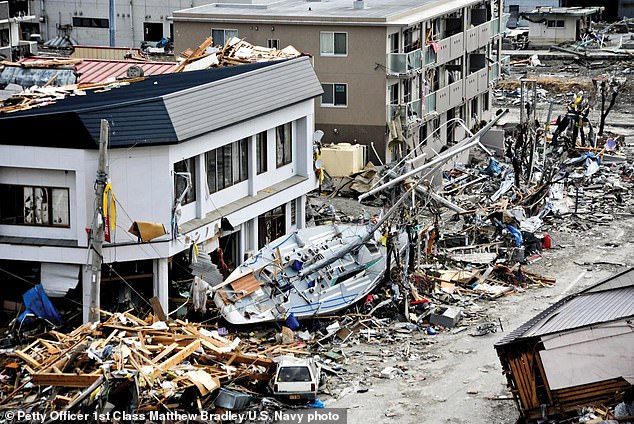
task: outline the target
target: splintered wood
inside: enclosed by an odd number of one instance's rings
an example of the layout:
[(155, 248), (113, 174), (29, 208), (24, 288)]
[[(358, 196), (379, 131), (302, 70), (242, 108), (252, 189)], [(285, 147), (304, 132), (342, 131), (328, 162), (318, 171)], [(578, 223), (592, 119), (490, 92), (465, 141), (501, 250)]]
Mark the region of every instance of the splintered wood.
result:
[(208, 37), (196, 50), (188, 49), (181, 53), (181, 60), (174, 72), (182, 72), (205, 69), (212, 67), (234, 66), (249, 63), (268, 61), (297, 57), (303, 54), (290, 45), (281, 50), (253, 45), (245, 41), (235, 37), (229, 38), (223, 46), (214, 47), (212, 37)]
[[(82, 395), (104, 385), (103, 391), (111, 390), (124, 380), (134, 380), (139, 388), (138, 410), (152, 410), (168, 404), (173, 405), (187, 391), (195, 390), (202, 401), (218, 388), (234, 379), (258, 381), (269, 375), (274, 361), (267, 356), (254, 352), (246, 353), (246, 346), (237, 338), (231, 340), (220, 335), (213, 329), (206, 329), (202, 325), (178, 320), (169, 322), (144, 320), (129, 313), (111, 313), (102, 311), (105, 321), (98, 324), (85, 324), (66, 334), (52, 331), (22, 347), (8, 352), (2, 359), (0, 410), (22, 408), (39, 403), (38, 410), (52, 411), (81, 400)], [(42, 391), (43, 395), (35, 396), (45, 385), (55, 388)]]

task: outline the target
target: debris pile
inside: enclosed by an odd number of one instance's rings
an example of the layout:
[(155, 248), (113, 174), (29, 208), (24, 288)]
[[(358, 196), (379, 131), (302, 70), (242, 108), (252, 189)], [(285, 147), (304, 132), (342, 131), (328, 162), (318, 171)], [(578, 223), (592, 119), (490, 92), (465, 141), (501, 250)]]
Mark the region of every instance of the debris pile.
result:
[(232, 37), (227, 40), (224, 46), (214, 46), (212, 37), (209, 37), (199, 46), (194, 50), (188, 49), (181, 53), (180, 63), (175, 70), (175, 72), (184, 72), (205, 69), (212, 67), (234, 66), (249, 63), (277, 60), (297, 57), (303, 54), (290, 45), (281, 50), (252, 45), (244, 40), (236, 37)]
[(167, 322), (141, 319), (127, 312), (113, 314), (101, 311), (107, 318), (104, 322), (96, 324), (87, 323), (66, 334), (52, 331), (34, 340), (26, 346), (4, 352), (0, 382), (2, 386), (1, 410), (24, 410), (48, 413), (52, 411), (77, 410), (102, 412), (116, 410), (144, 414), (153, 411), (198, 411), (209, 409), (221, 386), (239, 387), (242, 391), (257, 390), (269, 380), (273, 360), (261, 354), (241, 351), (245, 346), (238, 337), (230, 339), (220, 335), (218, 330), (208, 329), (201, 325), (178, 320)]

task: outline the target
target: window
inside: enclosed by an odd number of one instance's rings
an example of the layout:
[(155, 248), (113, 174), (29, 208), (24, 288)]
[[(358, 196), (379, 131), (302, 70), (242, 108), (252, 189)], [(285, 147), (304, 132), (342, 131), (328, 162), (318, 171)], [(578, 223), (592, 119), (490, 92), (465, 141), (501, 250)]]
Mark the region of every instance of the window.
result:
[(109, 20), (105, 18), (95, 18), (77, 17), (73, 17), (72, 22), (73, 20), (73, 26), (76, 27), (101, 28), (109, 28)]
[(280, 45), (280, 40), (278, 39), (268, 39), (267, 44), (268, 48), (274, 49), (278, 50)]
[(224, 46), (226, 43), (226, 41), (233, 37), (238, 37), (238, 30), (232, 29), (212, 29), (212, 40), (215, 45), (219, 45)]
[(163, 23), (157, 23), (143, 22), (144, 34), (144, 41), (160, 41), (163, 37)]
[(9, 185), (1, 184), (0, 189), (0, 195), (3, 200), (0, 204), (0, 224), (70, 227), (69, 202), (69, 189), (63, 188), (32, 186)]
[(482, 107), (483, 111), (488, 111), (489, 109), (489, 93), (487, 92), (486, 91), (483, 95), (483, 103)]
[(295, 199), (290, 202), (290, 213), (291, 225), (296, 225), (297, 221), (297, 203), (298, 199)]
[(265, 131), (256, 135), (256, 171), (258, 175), (263, 173), (267, 171), (268, 166), (267, 165), (267, 132)]
[(9, 46), (10, 40), (9, 33), (9, 29), (0, 29), (0, 47), (5, 47)]
[(398, 53), (399, 51), (399, 33), (393, 33), (389, 35), (389, 53)]
[(258, 248), (261, 248), (272, 241), (286, 234), (285, 219), (285, 204), (263, 214), (258, 217)]
[[(188, 179), (191, 185), (189, 191), (184, 196), (181, 202), (182, 206), (190, 203), (196, 201), (196, 180), (195, 157), (192, 157), (178, 162), (174, 164), (174, 176), (175, 198), (176, 200), (182, 195), (186, 188)], [(189, 178), (187, 177), (185, 173), (189, 173)]]
[(547, 27), (550, 28), (564, 28), (565, 25), (564, 20), (547, 20)]
[(347, 84), (335, 83), (327, 83), (322, 85), (322, 89), (325, 91), (322, 95), (321, 104), (323, 106), (347, 106)]
[(291, 163), (292, 159), (292, 127), (290, 122), (285, 124), (281, 125), (276, 128), (276, 163), (278, 168), (285, 165)]
[(399, 104), (399, 87), (398, 83), (394, 83), (396, 84), (389, 85), (388, 88), (389, 104), (395, 105)]
[(343, 56), (347, 55), (347, 33), (337, 32), (320, 32), (320, 54), (323, 56)]
[(205, 153), (207, 184), (209, 193), (214, 193), (239, 183), (248, 179), (248, 137), (210, 151)]
[(477, 121), (478, 117), (477, 119), (479, 113), (478, 108), (478, 99), (479, 98), (475, 97), (471, 100), (471, 107), (470, 105), (471, 112), (471, 116), (475, 118)]

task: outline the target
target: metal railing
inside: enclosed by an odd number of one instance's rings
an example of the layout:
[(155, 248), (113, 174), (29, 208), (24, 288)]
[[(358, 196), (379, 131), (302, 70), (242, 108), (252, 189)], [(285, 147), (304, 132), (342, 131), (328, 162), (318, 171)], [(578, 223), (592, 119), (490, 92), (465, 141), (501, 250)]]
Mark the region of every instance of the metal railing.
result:
[(437, 56), (432, 46), (430, 45), (426, 47), (425, 54), (425, 65), (428, 65), (435, 64)]
[(387, 73), (398, 75), (411, 73), (421, 69), (422, 67), (422, 53), (421, 48), (408, 53), (387, 53)]

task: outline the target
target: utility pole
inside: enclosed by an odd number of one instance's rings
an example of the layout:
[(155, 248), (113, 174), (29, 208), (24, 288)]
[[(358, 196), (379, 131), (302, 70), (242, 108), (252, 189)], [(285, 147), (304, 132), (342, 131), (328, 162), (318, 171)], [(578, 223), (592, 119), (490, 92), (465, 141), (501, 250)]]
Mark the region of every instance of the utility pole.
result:
[(99, 322), (100, 314), (98, 310), (100, 306), (100, 297), (101, 269), (103, 260), (102, 249), (104, 238), (103, 199), (104, 189), (107, 183), (108, 175), (108, 165), (107, 154), (109, 130), (109, 125), (107, 120), (103, 119), (101, 121), (99, 151), (99, 160), (95, 186), (95, 208), (93, 221), (91, 231), (92, 265), (89, 320), (92, 322)]
[(115, 47), (116, 45), (115, 39), (116, 33), (115, 7), (115, 0), (109, 0), (109, 41), (110, 47)]

